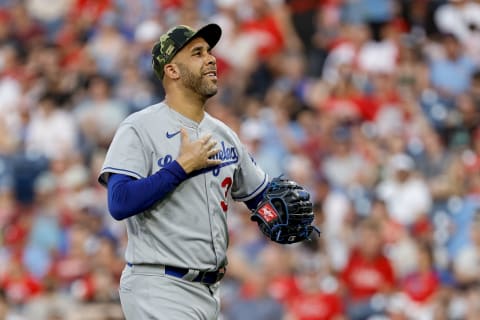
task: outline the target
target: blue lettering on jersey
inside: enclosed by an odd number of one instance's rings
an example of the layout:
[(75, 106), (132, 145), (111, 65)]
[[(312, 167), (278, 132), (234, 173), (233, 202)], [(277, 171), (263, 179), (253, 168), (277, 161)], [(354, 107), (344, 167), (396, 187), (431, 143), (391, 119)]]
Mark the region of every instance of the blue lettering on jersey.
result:
[(158, 166), (161, 168), (165, 167), (166, 166), (172, 162), (173, 162), (173, 157), (169, 154), (168, 154), (164, 157), (160, 158), (157, 162)]
[(238, 156), (236, 148), (232, 146), (233, 147), (226, 147), (224, 141), (221, 142), (221, 147), (222, 147), (218, 153), (212, 157), (210, 158), (212, 159), (226, 161), (238, 161)]
[[(190, 175), (191, 177), (208, 172), (212, 171), (214, 176), (218, 176), (221, 168), (234, 164), (238, 162), (238, 152), (236, 148), (232, 146), (226, 146), (224, 140), (221, 143), (221, 148), (219, 152), (215, 155), (210, 158), (213, 159), (220, 160), (223, 162), (216, 166), (209, 167), (194, 171)], [(158, 159), (157, 163), (160, 168), (164, 167), (173, 161), (173, 155), (168, 154), (164, 157)]]
[(221, 160), (222, 160), (222, 164), (209, 168), (204, 168), (206, 169), (210, 169), (207, 171), (211, 170), (214, 176), (218, 176), (221, 168), (238, 162), (238, 153), (235, 147), (232, 146), (230, 147), (225, 146), (225, 142), (223, 140), (221, 143), (221, 148), (219, 152), (210, 159)]

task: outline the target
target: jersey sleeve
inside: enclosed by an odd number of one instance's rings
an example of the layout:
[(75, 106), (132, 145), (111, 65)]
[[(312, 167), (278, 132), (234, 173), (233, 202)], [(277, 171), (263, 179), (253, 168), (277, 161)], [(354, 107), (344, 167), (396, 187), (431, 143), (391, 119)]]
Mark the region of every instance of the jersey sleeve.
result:
[(106, 187), (110, 173), (117, 173), (131, 176), (137, 179), (146, 177), (150, 171), (151, 164), (149, 162), (150, 157), (147, 156), (147, 149), (142, 140), (138, 132), (131, 123), (123, 123), (118, 129), (107, 152), (103, 166), (100, 172), (98, 181)]
[(268, 176), (255, 162), (252, 156), (247, 151), (243, 145), (240, 149), (240, 164), (234, 175), (234, 179), (231, 194), (233, 200), (245, 202), (253, 198), (260, 193), (261, 193), (268, 183)]

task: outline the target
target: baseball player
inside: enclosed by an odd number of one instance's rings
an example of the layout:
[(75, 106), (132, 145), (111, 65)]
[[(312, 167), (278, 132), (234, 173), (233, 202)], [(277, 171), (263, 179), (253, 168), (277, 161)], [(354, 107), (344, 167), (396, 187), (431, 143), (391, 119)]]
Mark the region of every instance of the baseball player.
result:
[(217, 24), (209, 24), (196, 31), (187, 26), (177, 26), (162, 35), (152, 50), (153, 69), (161, 81), (166, 93), (164, 101), (146, 108), (127, 117), (119, 127), (108, 150), (98, 181), (108, 187), (108, 204), (111, 215), (116, 219), (126, 221), (128, 241), (125, 256), (127, 262), (120, 281), (120, 300), (127, 320), (158, 319), (218, 319), (220, 306), (218, 285), (226, 270), (227, 261), (226, 252), (228, 243), (227, 218), (229, 199), (245, 202), (253, 212), (262, 201), (269, 184), (269, 178), (253, 161), (235, 133), (222, 122), (210, 116), (204, 109), (205, 102), (217, 93), (217, 74), (216, 61), (211, 51), (220, 38), (221, 30)]

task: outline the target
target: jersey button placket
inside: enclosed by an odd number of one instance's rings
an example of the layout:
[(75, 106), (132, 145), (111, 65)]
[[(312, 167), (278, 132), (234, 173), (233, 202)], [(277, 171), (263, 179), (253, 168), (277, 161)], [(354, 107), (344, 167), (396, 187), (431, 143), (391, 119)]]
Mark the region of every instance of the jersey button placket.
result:
[[(211, 201), (214, 197), (209, 193), (212, 192), (209, 187), (209, 183), (211, 178), (212, 172), (207, 170), (204, 174), (202, 174), (204, 186), (204, 191), (207, 210), (206, 214), (208, 218), (210, 229), (210, 236), (212, 247), (214, 251), (214, 254), (216, 258), (215, 264), (217, 263), (218, 259), (217, 247), (215, 244), (215, 220), (214, 222), (215, 216), (211, 213), (215, 210), (212, 205)], [(197, 138), (198, 139), (203, 136), (209, 133), (205, 130), (202, 130), (199, 126), (196, 130)]]

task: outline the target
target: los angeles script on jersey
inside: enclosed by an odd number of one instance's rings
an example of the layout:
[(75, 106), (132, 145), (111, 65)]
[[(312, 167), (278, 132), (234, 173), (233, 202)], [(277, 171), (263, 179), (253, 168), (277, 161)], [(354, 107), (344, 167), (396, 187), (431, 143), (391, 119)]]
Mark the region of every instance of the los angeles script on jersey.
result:
[[(237, 149), (233, 146), (229, 146), (223, 141), (221, 141), (220, 146), (220, 151), (215, 155), (210, 158), (223, 161), (221, 164), (213, 167), (206, 168), (192, 172), (190, 176), (193, 176), (207, 172), (212, 171), (213, 175), (217, 177), (220, 172), (220, 168), (237, 163), (239, 159), (238, 153)], [(173, 161), (173, 155), (168, 154), (158, 159), (157, 163), (160, 168), (164, 167)]]

